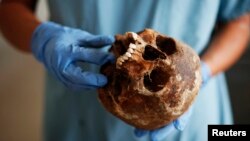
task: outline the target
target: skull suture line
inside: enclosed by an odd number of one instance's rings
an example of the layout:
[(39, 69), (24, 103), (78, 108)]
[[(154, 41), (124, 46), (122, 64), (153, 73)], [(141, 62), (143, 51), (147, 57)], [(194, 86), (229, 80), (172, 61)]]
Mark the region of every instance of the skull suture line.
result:
[(99, 89), (99, 98), (101, 102), (107, 110), (127, 123), (142, 129), (155, 129), (163, 126), (173, 121), (186, 111), (193, 102), (199, 90), (201, 84), (200, 63), (199, 56), (189, 47), (185, 44), (170, 37), (161, 34), (151, 29), (146, 29), (143, 31), (138, 33), (128, 32), (124, 35), (116, 35), (116, 40), (111, 49), (117, 59), (115, 64), (109, 63), (105, 64), (100, 71), (107, 76), (109, 81), (107, 85)]

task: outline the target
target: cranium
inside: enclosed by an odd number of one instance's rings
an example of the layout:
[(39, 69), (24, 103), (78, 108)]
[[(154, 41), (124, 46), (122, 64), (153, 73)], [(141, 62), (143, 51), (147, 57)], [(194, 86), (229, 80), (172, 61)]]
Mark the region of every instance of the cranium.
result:
[(171, 122), (176, 119), (186, 111), (193, 102), (197, 94), (201, 84), (200, 63), (199, 56), (187, 45), (170, 37), (161, 34), (151, 29), (145, 29), (144, 31), (136, 33), (132, 32), (128, 32), (123, 35), (116, 35), (116, 40), (111, 49), (116, 58), (116, 63), (106, 63), (100, 71), (108, 77), (108, 84), (102, 88), (99, 89), (99, 98), (101, 102), (107, 110), (127, 123), (142, 129), (155, 129), (163, 126)]

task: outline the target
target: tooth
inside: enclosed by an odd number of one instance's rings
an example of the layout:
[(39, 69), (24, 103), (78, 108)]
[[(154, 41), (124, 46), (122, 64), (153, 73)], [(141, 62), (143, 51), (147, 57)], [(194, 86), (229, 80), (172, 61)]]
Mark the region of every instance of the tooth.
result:
[(121, 61), (117, 62), (118, 65), (122, 65), (123, 62), (119, 62)]
[(129, 46), (129, 48), (131, 48), (139, 52), (141, 52), (136, 46), (135, 44), (130, 43)]
[(132, 32), (131, 33), (134, 40), (137, 40), (138, 36), (136, 33)]
[(120, 62), (124, 62), (125, 60), (124, 59), (120, 57), (118, 60)]
[(125, 55), (128, 57), (131, 57), (131, 53), (127, 52), (126, 53)]
[(131, 43), (129, 44), (129, 48), (136, 49), (136, 45)]
[(128, 60), (128, 56), (124, 55), (122, 58), (124, 59), (122, 60)]
[(129, 53), (133, 53), (135, 51), (131, 48), (129, 48), (128, 51)]

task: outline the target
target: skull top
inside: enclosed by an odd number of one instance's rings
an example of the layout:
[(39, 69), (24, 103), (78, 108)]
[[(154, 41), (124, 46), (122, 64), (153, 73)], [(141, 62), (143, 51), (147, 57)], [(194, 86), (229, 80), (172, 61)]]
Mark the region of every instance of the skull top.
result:
[(102, 66), (101, 71), (104, 74), (108, 77), (108, 84), (98, 90), (99, 94), (99, 98), (104, 107), (110, 112), (127, 123), (141, 129), (145, 129), (149, 130), (159, 128), (171, 122), (176, 119), (187, 110), (194, 100), (199, 90), (201, 84), (200, 61), (199, 56), (187, 45), (177, 40), (159, 33), (151, 29), (146, 29), (138, 33), (130, 32), (125, 33), (125, 35), (116, 35), (116, 39), (110, 50), (116, 56), (116, 63), (108, 63)]

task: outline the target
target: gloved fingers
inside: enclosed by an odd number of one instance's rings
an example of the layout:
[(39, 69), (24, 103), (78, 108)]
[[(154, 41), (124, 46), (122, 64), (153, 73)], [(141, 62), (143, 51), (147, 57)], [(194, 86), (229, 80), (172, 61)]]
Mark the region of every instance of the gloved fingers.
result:
[(160, 141), (165, 138), (172, 132), (176, 129), (175, 128), (173, 124), (174, 123), (170, 123), (170, 124), (161, 128), (154, 130), (150, 131), (150, 135), (148, 136), (150, 136), (150, 140), (153, 141)]
[(85, 62), (92, 63), (99, 65), (103, 65), (105, 63), (109, 61), (113, 62), (115, 60), (115, 56), (111, 53), (99, 50), (99, 49), (88, 48), (80, 47), (72, 47), (74, 48), (72, 54), (74, 57), (74, 61), (81, 61)]
[(109, 45), (111, 45), (115, 40), (113, 36), (99, 35), (92, 35), (90, 36), (84, 38), (86, 39), (82, 39), (80, 43), (81, 46), (93, 47), (97, 48)]
[(190, 118), (192, 114), (193, 106), (191, 106), (188, 110), (187, 112), (186, 112), (177, 119), (174, 121), (173, 122), (174, 125), (177, 130), (182, 131), (183, 131)]
[(150, 131), (146, 130), (135, 128), (134, 131), (135, 136), (140, 138), (141, 137), (145, 135)]
[(75, 85), (79, 88), (95, 88), (104, 86), (107, 82), (107, 78), (104, 75), (91, 72), (85, 71), (85, 72), (79, 67), (73, 64), (69, 64), (65, 69), (63, 72), (63, 76), (67, 79), (68, 83), (72, 84), (74, 87)]

